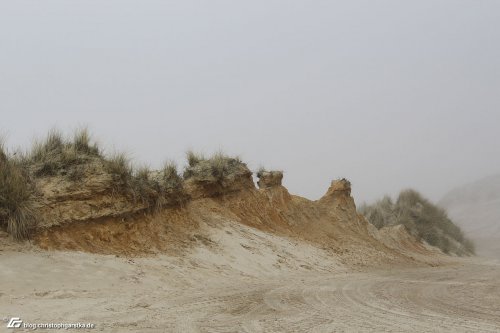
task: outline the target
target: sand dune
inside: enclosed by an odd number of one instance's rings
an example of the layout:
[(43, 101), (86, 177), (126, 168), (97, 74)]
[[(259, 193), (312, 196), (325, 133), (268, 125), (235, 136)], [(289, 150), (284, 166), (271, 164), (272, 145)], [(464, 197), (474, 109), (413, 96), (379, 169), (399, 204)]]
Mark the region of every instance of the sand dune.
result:
[[(15, 241), (6, 232), (0, 232), (0, 311), (6, 318), (19, 317), (25, 323), (93, 323), (98, 331), (109, 332), (293, 332), (426, 331), (491, 332), (499, 330), (499, 265), (448, 256), (412, 236), (401, 226), (377, 229), (357, 212), (349, 181), (342, 179), (333, 181), (323, 197), (315, 202), (291, 194), (281, 184), (282, 172), (262, 172), (256, 189), (250, 170), (238, 159), (217, 156), (199, 163), (187, 170), (196, 176), (178, 179), (174, 188), (148, 177), (142, 178), (143, 199), (151, 195), (154, 200), (136, 200), (126, 188), (115, 188), (116, 177), (105, 168), (107, 161), (100, 157), (93, 157), (81, 167), (78, 182), (64, 173), (35, 178), (32, 206), (40, 221), (29, 240)], [(222, 170), (233, 170), (221, 178), (213, 178), (212, 163), (226, 163)], [(139, 180), (130, 176), (131, 185)], [(158, 206), (158, 199), (166, 199)]]

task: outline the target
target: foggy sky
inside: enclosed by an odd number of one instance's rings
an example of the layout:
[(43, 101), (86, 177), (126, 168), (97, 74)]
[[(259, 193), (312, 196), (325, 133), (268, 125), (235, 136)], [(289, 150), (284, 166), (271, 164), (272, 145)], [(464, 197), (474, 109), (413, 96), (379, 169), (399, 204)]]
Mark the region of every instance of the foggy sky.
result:
[(454, 187), (500, 171), (500, 1), (437, 1), (143, 1), (0, 1), (0, 131), (10, 147), (27, 147), (34, 137), (39, 137), (55, 126), (69, 133), (78, 126), (87, 125), (108, 151), (127, 150), (136, 162), (158, 167), (168, 158), (183, 162), (184, 151), (190, 148), (208, 153), (221, 149), (231, 154), (239, 154), (253, 170), (261, 166), (285, 170), (284, 182), (291, 192), (316, 200), (325, 192), (331, 179), (345, 177), (351, 179), (356, 202), (372, 201), (387, 193), (394, 195), (403, 188), (413, 187), (435, 200)]

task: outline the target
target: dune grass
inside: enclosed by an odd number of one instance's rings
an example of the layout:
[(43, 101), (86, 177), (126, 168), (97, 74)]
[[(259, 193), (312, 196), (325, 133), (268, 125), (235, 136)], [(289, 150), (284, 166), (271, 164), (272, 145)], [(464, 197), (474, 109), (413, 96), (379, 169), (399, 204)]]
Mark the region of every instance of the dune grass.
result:
[(130, 160), (125, 153), (115, 153), (110, 156), (102, 159), (104, 163), (105, 169), (108, 173), (112, 175), (113, 179), (113, 183), (119, 187), (122, 186), (127, 186), (133, 178), (134, 174), (134, 170)]
[[(35, 141), (31, 150), (22, 156), (21, 160), (32, 172), (34, 177), (63, 176), (74, 182), (80, 181), (89, 176), (89, 171), (85, 169), (91, 162), (101, 166), (111, 177), (110, 190), (115, 194), (123, 194), (128, 196), (134, 201), (153, 206), (158, 206), (157, 201), (168, 191), (164, 189), (172, 186), (161, 183), (165, 178), (161, 180), (151, 177), (152, 172), (148, 167), (144, 166), (138, 168), (134, 167), (127, 155), (121, 152), (105, 155), (95, 142), (93, 143), (89, 131), (84, 128), (76, 131), (71, 138), (67, 138), (59, 131), (53, 128), (43, 140)], [(180, 178), (178, 174), (174, 176), (175, 172), (170, 169), (170, 175), (173, 179)]]
[(205, 156), (203, 154), (197, 153), (191, 150), (190, 150), (186, 153), (186, 157), (188, 164), (189, 167), (194, 167), (200, 162), (206, 160)]
[(71, 167), (86, 163), (93, 158), (100, 158), (102, 156), (96, 143), (92, 144), (88, 130), (84, 128), (75, 132), (72, 140), (66, 139), (61, 132), (55, 129), (51, 130), (44, 139), (35, 141), (31, 150), (21, 158), (23, 163), (32, 167), (34, 171), (35, 176), (39, 177), (48, 176), (53, 176), (61, 174), (66, 174)]
[(218, 152), (207, 158), (200, 154), (193, 153), (192, 151), (187, 151), (187, 158), (188, 164), (186, 167), (183, 174), (183, 179), (191, 179), (195, 181), (210, 184), (223, 184), (225, 180), (239, 172), (244, 165), (246, 167), (239, 157), (230, 157), (222, 152)]
[(177, 166), (172, 162), (167, 162), (159, 172), (153, 171), (147, 166), (142, 166), (135, 169), (125, 154), (121, 153), (104, 159), (107, 171), (113, 178), (113, 191), (116, 193), (128, 194), (135, 202), (141, 202), (151, 208), (158, 209), (164, 206), (184, 201), (186, 197), (184, 192), (182, 179), (177, 170)]
[(424, 240), (431, 245), (438, 247), (445, 253), (453, 253), (461, 255), (473, 254), (475, 250), (473, 242), (466, 238), (461, 229), (449, 219), (445, 210), (433, 204), (416, 191), (409, 189), (401, 192), (395, 203), (387, 196), (372, 205), (365, 205), (360, 207), (359, 211), (375, 226), (379, 228), (401, 224), (404, 225), (409, 232), (416, 237)]
[(174, 162), (170, 161), (166, 162), (162, 170), (161, 171), (161, 180), (163, 184), (163, 185), (167, 190), (170, 189), (175, 189), (183, 186), (182, 185), (183, 180), (178, 171), (177, 165)]
[(24, 169), (22, 164), (18, 161), (9, 157), (5, 151), (2, 143), (0, 143), (0, 225), (6, 228), (7, 232), (12, 235), (15, 239), (23, 239), (28, 238), (32, 229), (37, 223), (36, 215), (32, 207), (32, 195), (33, 191), (27, 173)]

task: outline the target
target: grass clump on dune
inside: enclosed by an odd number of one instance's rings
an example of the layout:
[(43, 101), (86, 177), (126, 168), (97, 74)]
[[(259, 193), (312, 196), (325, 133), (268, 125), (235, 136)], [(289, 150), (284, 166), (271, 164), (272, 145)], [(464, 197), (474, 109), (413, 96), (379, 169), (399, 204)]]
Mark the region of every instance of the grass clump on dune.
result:
[(118, 187), (125, 187), (129, 184), (132, 179), (134, 175), (134, 171), (131, 163), (129, 159), (125, 153), (116, 153), (107, 158), (103, 158), (105, 169), (113, 178), (113, 183)]
[(12, 235), (15, 239), (23, 239), (28, 238), (31, 230), (36, 224), (37, 220), (36, 215), (32, 208), (32, 188), (26, 171), (18, 160), (11, 159), (5, 152), (2, 144), (0, 142), (0, 225), (6, 228), (7, 232)]
[[(154, 177), (154, 173), (146, 166), (135, 168), (125, 153), (116, 153), (109, 155), (103, 154), (97, 145), (91, 141), (91, 137), (87, 129), (76, 130), (72, 138), (65, 138), (59, 130), (51, 130), (44, 140), (35, 141), (32, 149), (21, 158), (22, 162), (31, 172), (34, 177), (61, 176), (67, 177), (67, 180), (75, 182), (80, 181), (88, 177), (92, 177), (92, 173), (96, 170), (102, 170), (111, 176), (110, 190), (115, 194), (121, 194), (125, 195), (135, 202), (140, 202), (151, 207), (161, 206), (166, 201), (165, 196), (171, 195), (183, 185), (177, 180), (182, 178), (177, 174), (176, 168), (171, 165), (167, 167), (166, 176)], [(92, 163), (93, 167), (89, 168)]]
[(183, 183), (182, 178), (177, 171), (176, 165), (172, 162), (167, 162), (160, 171), (152, 171), (148, 166), (143, 166), (136, 169), (134, 168), (125, 154), (116, 154), (111, 157), (105, 159), (105, 163), (107, 171), (113, 178), (113, 191), (116, 193), (121, 193), (132, 197), (134, 201), (141, 202), (149, 207), (158, 209), (162, 207), (182, 202), (186, 199), (183, 187)]
[(177, 166), (174, 162), (167, 162), (164, 166), (160, 171), (156, 179), (158, 186), (159, 197), (156, 203), (156, 207), (160, 208), (164, 206), (179, 204), (187, 200), (187, 195), (184, 190), (183, 181), (181, 176), (178, 171)]
[(449, 219), (445, 210), (431, 203), (415, 190), (405, 190), (400, 193), (398, 198), (395, 203), (388, 195), (381, 200), (372, 205), (365, 205), (360, 208), (360, 212), (375, 226), (379, 229), (386, 226), (392, 226), (400, 224), (404, 225), (409, 232), (419, 239), (425, 240), (428, 244), (438, 247), (445, 253), (454, 253), (460, 255), (474, 254), (474, 246), (472, 242), (465, 237), (461, 229)]
[(88, 129), (84, 128), (83, 129), (77, 130), (74, 135), (73, 140), (71, 143), (75, 151), (80, 152), (78, 153), (85, 154), (91, 156), (100, 156), (100, 152), (98, 147), (96, 143), (92, 144), (90, 135)]
[(193, 152), (195, 151), (190, 150), (186, 153), (186, 157), (188, 164), (189, 167), (194, 167), (202, 161), (205, 161), (206, 159), (203, 154), (197, 153)]
[(187, 153), (188, 166), (186, 167), (183, 175), (184, 179), (191, 179), (195, 181), (209, 183), (217, 183), (222, 184), (224, 180), (233, 176), (241, 171), (243, 166), (246, 170), (246, 166), (239, 157), (230, 157), (221, 152), (214, 153), (210, 158), (206, 158), (199, 154), (196, 154), (191, 151)]
[(110, 174), (112, 178), (112, 189), (115, 194), (124, 194), (133, 198), (134, 201), (140, 201), (145, 204), (152, 205), (158, 196), (156, 189), (156, 182), (150, 178), (151, 170), (146, 166), (135, 169), (125, 153), (116, 153), (108, 157), (103, 158), (104, 165), (106, 172)]
[(173, 162), (166, 162), (161, 172), (161, 182), (166, 190), (173, 190), (178, 189), (183, 186), (182, 185), (183, 180), (179, 173), (178, 174), (177, 165)]
[(216, 153), (207, 158), (189, 151), (187, 154), (188, 165), (184, 169), (183, 177), (190, 189), (194, 189), (195, 196), (209, 196), (220, 195), (228, 192), (235, 191), (245, 188), (249, 188), (254, 186), (251, 175), (252, 173), (245, 164), (241, 161), (239, 157), (230, 157), (221, 152)]
[(46, 138), (40, 141), (35, 141), (33, 147), (30, 152), (22, 158), (24, 164), (31, 166), (33, 168), (35, 176), (41, 177), (46, 176), (54, 176), (60, 174), (66, 174), (73, 167), (87, 162), (92, 158), (98, 158), (102, 156), (97, 145), (91, 143), (89, 134), (87, 129), (83, 129), (76, 131), (72, 140), (66, 139), (60, 131), (54, 129), (50, 131)]

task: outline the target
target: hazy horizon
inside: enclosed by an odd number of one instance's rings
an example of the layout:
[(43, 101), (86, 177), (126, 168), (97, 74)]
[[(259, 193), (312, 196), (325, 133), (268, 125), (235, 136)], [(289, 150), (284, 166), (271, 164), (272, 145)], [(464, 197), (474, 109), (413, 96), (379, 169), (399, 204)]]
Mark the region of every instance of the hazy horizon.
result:
[(0, 3), (0, 107), (2, 114), (0, 132), (9, 147), (28, 147), (33, 137), (43, 137), (50, 128), (57, 127), (68, 133), (82, 125), (87, 126), (107, 150), (126, 150), (137, 164), (147, 163), (156, 168), (167, 159), (173, 159), (182, 164), (187, 148), (208, 153), (220, 150), (241, 156), (252, 170), (262, 166), (285, 170), (284, 184), (292, 192), (315, 200), (325, 192), (332, 178), (347, 177), (353, 182), (353, 194), (357, 202), (376, 200), (385, 194), (396, 195), (401, 189), (411, 187), (436, 201), (453, 188), (500, 172), (500, 1), (424, 1), (405, 3), (394, 1), (305, 2), (293, 1), (216, 2), (54, 1), (34, 2), (16, 1)]

